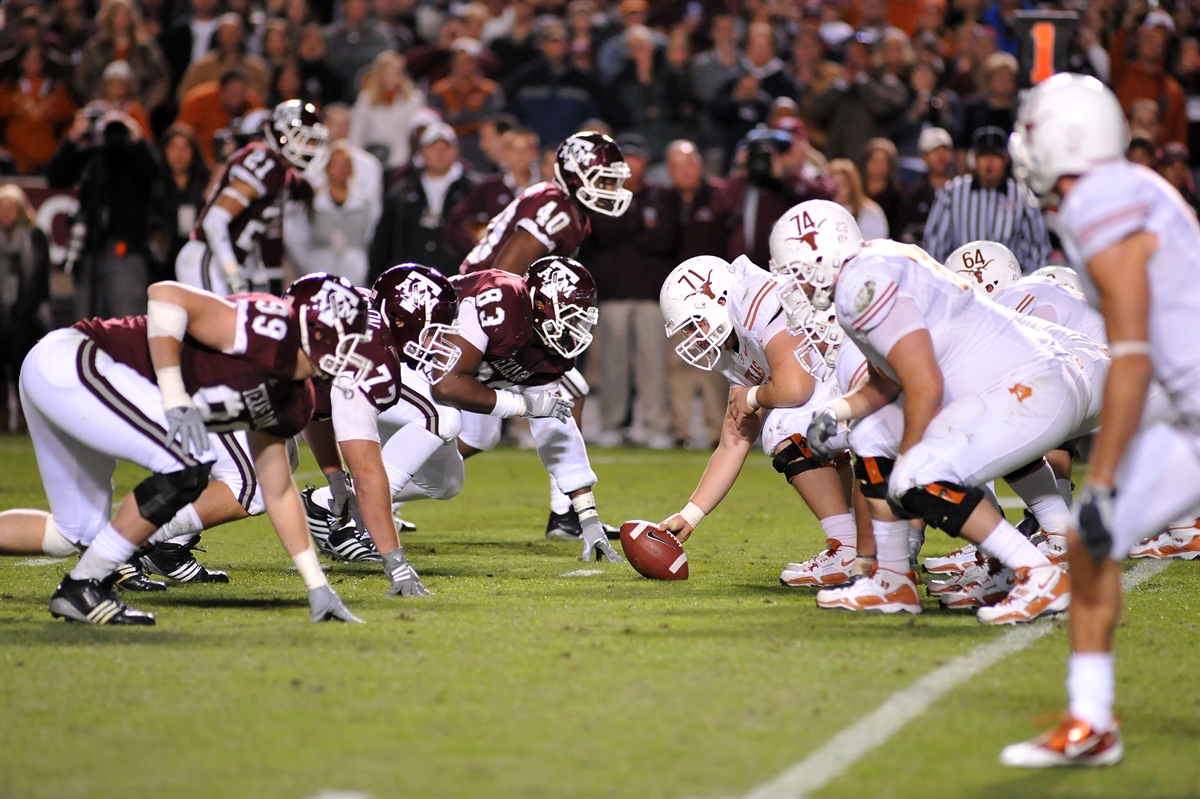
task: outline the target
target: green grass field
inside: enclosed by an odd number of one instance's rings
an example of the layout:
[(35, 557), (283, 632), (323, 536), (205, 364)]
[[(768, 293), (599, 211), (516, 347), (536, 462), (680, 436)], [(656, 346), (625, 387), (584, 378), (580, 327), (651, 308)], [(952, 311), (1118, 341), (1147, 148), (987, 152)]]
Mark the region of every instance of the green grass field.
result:
[[(626, 565), (580, 565), (575, 546), (543, 540), (548, 484), (534, 453), (503, 449), (471, 460), (465, 492), (449, 503), (412, 503), (405, 513), (421, 530), (405, 540), (410, 559), (435, 595), (418, 601), (385, 597), (386, 582), (376, 565), (328, 566), (332, 582), (366, 626), (309, 624), (302, 584), (264, 518), (249, 520), (205, 534), (202, 562), (230, 572), (231, 584), (172, 588), (165, 594), (129, 597), (133, 605), (158, 612), (158, 626), (147, 629), (88, 628), (50, 619), (45, 603), (68, 563), (13, 557), (0, 561), (0, 796), (227, 796), (302, 797), (337, 791), (373, 796), (500, 797), (700, 797), (740, 795), (776, 775), (925, 673), (1004, 633), (978, 626), (972, 614), (942, 612), (928, 599), (921, 617), (861, 617), (817, 610), (811, 591), (782, 589), (777, 580), (783, 563), (812, 556), (823, 542), (819, 526), (762, 456), (753, 458), (736, 490), (689, 543), (690, 581), (658, 584), (640, 578)], [(1130, 595), (1118, 643), (1119, 714), (1123, 716), (1128, 758), (1114, 769), (1033, 773), (1004, 770), (995, 761), (1000, 746), (1038, 731), (1064, 709), (1065, 630), (1059, 630), (980, 675), (820, 792), (829, 796), (1200, 796), (1200, 683), (1197, 679), (1200, 564), (1175, 563)], [(659, 519), (683, 504), (706, 460), (697, 453), (599, 450), (593, 454), (603, 517)], [(0, 508), (46, 505), (27, 438), (0, 437)], [(932, 532), (925, 554), (945, 553), (955, 544)], [(118, 496), (139, 480), (136, 469), (119, 470)], [(297, 478), (316, 474), (308, 453)]]

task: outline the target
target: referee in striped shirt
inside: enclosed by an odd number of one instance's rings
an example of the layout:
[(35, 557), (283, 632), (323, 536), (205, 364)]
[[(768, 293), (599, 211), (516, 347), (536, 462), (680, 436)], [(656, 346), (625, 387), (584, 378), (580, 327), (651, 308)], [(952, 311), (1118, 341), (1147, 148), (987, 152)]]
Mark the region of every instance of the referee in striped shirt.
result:
[(925, 249), (941, 263), (958, 247), (971, 241), (986, 240), (1002, 243), (1014, 253), (1026, 274), (1043, 266), (1051, 253), (1051, 246), (1037, 201), (1028, 190), (1006, 174), (1008, 165), (1007, 136), (1000, 127), (988, 126), (977, 130), (971, 140), (976, 165), (972, 174), (959, 176), (948, 182), (938, 193), (929, 214), (925, 229)]

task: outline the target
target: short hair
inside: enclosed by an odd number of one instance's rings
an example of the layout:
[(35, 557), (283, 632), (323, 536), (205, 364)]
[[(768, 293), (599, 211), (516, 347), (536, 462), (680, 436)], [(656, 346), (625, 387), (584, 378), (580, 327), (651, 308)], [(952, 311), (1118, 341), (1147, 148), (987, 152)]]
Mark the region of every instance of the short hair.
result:
[(507, 138), (516, 138), (521, 137), (530, 139), (535, 150), (540, 150), (540, 138), (537, 132), (530, 128), (518, 125), (510, 127), (501, 134)]
[(250, 83), (248, 76), (240, 67), (231, 67), (223, 72), (220, 77), (219, 82), (220, 88), (224, 89), (228, 85), (233, 82), (238, 81), (248, 84)]
[(1157, 160), (1157, 151), (1154, 143), (1147, 139), (1140, 137), (1134, 137), (1131, 140), (1127, 149), (1127, 154), (1137, 150), (1142, 150), (1149, 154), (1151, 160)]
[(490, 125), (495, 128), (496, 134), (501, 135), (520, 126), (519, 120), (513, 114), (507, 113), (497, 113), (487, 117), (482, 121), (481, 125)]
[(1009, 53), (1004, 51), (997, 51), (988, 56), (983, 65), (983, 76), (985, 82), (990, 79), (995, 72), (1000, 69), (1007, 69), (1015, 76), (1019, 70), (1017, 59)]
[(678, 152), (693, 156), (698, 162), (703, 163), (703, 158), (699, 149), (695, 143), (687, 139), (676, 139), (668, 143), (665, 149), (665, 158), (669, 158), (674, 153)]

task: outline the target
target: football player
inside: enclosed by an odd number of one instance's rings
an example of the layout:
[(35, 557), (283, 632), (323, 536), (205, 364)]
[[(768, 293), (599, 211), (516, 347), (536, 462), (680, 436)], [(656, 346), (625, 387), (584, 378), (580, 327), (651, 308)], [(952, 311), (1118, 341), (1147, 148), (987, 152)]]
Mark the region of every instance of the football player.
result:
[[(461, 427), (459, 410), (434, 403), (429, 390), (454, 366), (462, 352), (445, 338), (453, 331), (459, 303), (453, 286), (436, 270), (417, 264), (402, 264), (384, 271), (369, 291), (371, 340), (359, 348), (375, 365), (373, 373), (352, 392), (338, 391), (336, 379), (332, 387), (318, 387), (318, 407), (325, 403), (332, 424), (311, 423), (308, 438), (320, 465), (330, 478), (330, 488), (304, 491), (309, 523), (315, 537), (323, 527), (331, 548), (350, 560), (381, 560), (391, 584), (387, 595), (416, 596), (429, 595), (414, 568), (407, 562), (392, 515), (392, 502), (428, 498), (447, 500), (460, 493), (465, 474), (456, 441)], [(354, 525), (342, 525), (338, 516), (352, 501), (356, 507)], [(352, 535), (360, 524), (369, 536), (369, 550)], [(354, 480), (352, 486), (343, 470), (338, 450)], [(372, 557), (355, 556), (354, 546)]]
[[(978, 609), (979, 620), (991, 624), (1024, 623), (1068, 607), (1071, 582), (1065, 571), (1048, 560), (985, 500), (984, 484), (1029, 463), (1068, 437), (1085, 414), (1085, 377), (1067, 352), (971, 291), (969, 285), (916, 247), (880, 240), (864, 244), (855, 220), (843, 207), (829, 201), (807, 201), (791, 211), (812, 255), (801, 263), (800, 285), (818, 311), (835, 306), (839, 323), (869, 361), (868, 381), (816, 414), (806, 437), (813, 452), (830, 457), (841, 423), (866, 416), (888, 405), (904, 391), (904, 429), (890, 476), (886, 476), (888, 503), (900, 514), (967, 538), (1016, 572), (1017, 585), (1003, 602)], [(849, 609), (872, 609), (881, 602), (910, 603), (917, 591), (908, 571), (907, 531), (876, 531), (879, 567), (871, 578), (860, 579), (844, 590)], [(975, 356), (981, 349), (989, 354), (985, 364)]]
[[(1196, 258), (1200, 248), (1200, 224), (1175, 190), (1156, 173), (1124, 160), (1129, 134), (1120, 102), (1098, 79), (1079, 75), (1059, 74), (1042, 82), (1022, 101), (1010, 143), (1015, 175), (1045, 202), (1058, 204), (1063, 247), (1080, 273), (1088, 301), (1103, 312), (1112, 360), (1101, 417), (1068, 543), (1075, 595), (1069, 620), (1071, 647), (1067, 681), (1070, 715), (1061, 725), (1031, 740), (1006, 747), (999, 757), (1004, 765), (1022, 767), (1113, 765), (1123, 758), (1123, 745), (1113, 716), (1114, 680), (1113, 634), (1120, 614), (1122, 561), (1135, 543), (1200, 506), (1200, 285), (1196, 277)], [(1170, 401), (1172, 415), (1146, 425), (1143, 416), (1152, 375), (1158, 379)]]
[[(154, 624), (154, 615), (129, 608), (112, 592), (110, 576), (155, 532), (206, 490), (214, 457), (208, 433), (245, 429), (268, 516), (307, 586), (312, 620), (356, 620), (328, 585), (308, 538), (302, 502), (293, 484), (285, 440), (303, 429), (313, 409), (312, 378), (352, 370), (351, 385), (364, 380), (374, 365), (354, 352), (368, 324), (365, 304), (346, 281), (322, 275), (308, 278), (320, 286), (294, 304), (266, 295), (243, 297), (234, 302), (171, 281), (150, 286), (147, 316), (108, 320), (92, 319), (50, 334), (37, 345), (23, 365), (20, 388), (51, 512), (44, 534), (52, 551), (87, 546), (87, 550), (49, 602), (52, 615), (90, 624)], [(112, 475), (118, 460), (128, 460), (152, 472), (121, 504), (111, 523)]]
[[(624, 214), (632, 200), (632, 192), (622, 187), (630, 172), (618, 146), (608, 135), (586, 130), (568, 137), (556, 149), (552, 180), (530, 185), (490, 222), (482, 238), (459, 267), (462, 275), (488, 269), (499, 269), (520, 276), (526, 275), (534, 262), (549, 255), (574, 256), (590, 231), (587, 211), (618, 217)], [(546, 530), (547, 537), (578, 541), (581, 533), (580, 522), (568, 498), (551, 479), (551, 511)], [(573, 410), (577, 425), (582, 425), (584, 399), (590, 389), (580, 372), (573, 368), (561, 381), (562, 387), (575, 402)], [(472, 440), (471, 418), (467, 416), (467, 440)], [(605, 527), (610, 536), (618, 531)]]
[(263, 124), (264, 140), (252, 142), (234, 153), (225, 164), (208, 200), (198, 217), (188, 243), (181, 249), (176, 261), (176, 275), (181, 282), (225, 296), (248, 292), (260, 241), (271, 224), (281, 215), (283, 207), (291, 193), (308, 191), (300, 172), (321, 169), (328, 156), (328, 133), (313, 105), (290, 99), (279, 104)]
[(562, 394), (562, 384), (575, 365), (575, 359), (589, 347), (598, 313), (594, 280), (583, 266), (568, 257), (550, 256), (534, 262), (525, 280), (504, 270), (490, 269), (453, 278), (459, 299), (458, 332), (446, 337), (463, 355), (445, 377), (431, 388), (434, 401), (465, 411), (459, 447), (465, 457), (494, 448), (499, 441), (501, 418), (527, 417), (541, 460), (558, 488), (568, 496), (580, 522), (584, 561), (591, 561), (598, 552), (612, 562), (621, 562), (599, 519), (592, 490), (596, 481), (578, 425), (571, 413), (573, 402)]
[(686, 362), (705, 371), (719, 370), (732, 384), (720, 441), (686, 506), (661, 524), (685, 542), (703, 518), (717, 507), (732, 487), (759, 435), (773, 466), (793, 486), (819, 520), (829, 542), (826, 552), (809, 562), (788, 564), (781, 575), (781, 583), (792, 586), (823, 586), (848, 581), (856, 558), (856, 527), (848, 507), (850, 475), (848, 459), (838, 468), (812, 459), (804, 436), (814, 412), (839, 395), (833, 379), (817, 380), (794, 357), (795, 344), (788, 332), (775, 278), (742, 255), (731, 264), (714, 256), (699, 256), (680, 263), (665, 280), (659, 297), (668, 337), (684, 334), (675, 352)]

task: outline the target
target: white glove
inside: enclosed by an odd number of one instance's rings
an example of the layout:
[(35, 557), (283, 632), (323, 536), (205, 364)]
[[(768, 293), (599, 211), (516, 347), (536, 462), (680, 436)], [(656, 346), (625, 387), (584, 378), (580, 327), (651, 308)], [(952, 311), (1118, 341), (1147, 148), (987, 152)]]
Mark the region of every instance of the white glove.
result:
[(191, 449), (198, 456), (208, 452), (211, 446), (204, 420), (199, 410), (190, 406), (179, 406), (166, 410), (166, 415), (169, 425), (167, 433), (168, 441), (179, 440), (185, 450)]
[(573, 401), (562, 396), (551, 390), (524, 395), (525, 403), (525, 412), (520, 415), (529, 418), (540, 418), (553, 417), (565, 423), (571, 416), (571, 411), (573, 407)]
[(310, 618), (315, 623), (331, 620), (336, 620), (351, 623), (364, 623), (362, 619), (354, 615), (344, 604), (340, 598), (329, 585), (325, 585), (308, 591), (308, 599), (310, 606)]

